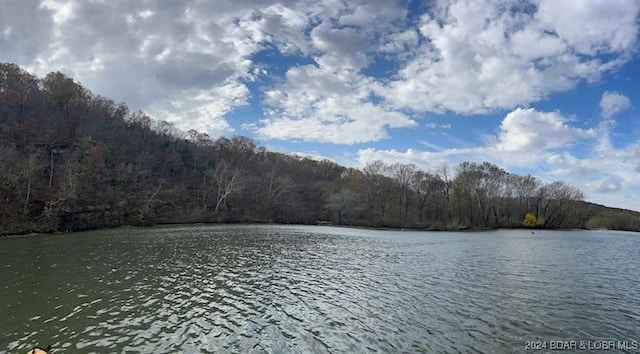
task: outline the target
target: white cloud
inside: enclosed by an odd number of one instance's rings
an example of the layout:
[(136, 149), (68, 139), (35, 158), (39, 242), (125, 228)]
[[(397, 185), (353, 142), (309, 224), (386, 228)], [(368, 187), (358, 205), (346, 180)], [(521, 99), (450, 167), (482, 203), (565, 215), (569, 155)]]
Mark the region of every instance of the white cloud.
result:
[[(169, 121), (174, 122), (179, 129), (186, 131), (193, 129), (203, 132), (207, 132), (214, 137), (220, 136), (235, 131), (223, 117), (235, 106), (242, 105), (249, 95), (248, 89), (244, 86), (230, 80), (226, 85), (216, 87), (209, 90), (194, 90), (191, 94), (181, 99), (170, 100), (165, 103), (156, 105), (156, 107), (149, 112), (153, 116), (160, 116)], [(241, 102), (235, 102), (228, 98), (234, 98)]]
[[(419, 111), (443, 112), (448, 111), (465, 114), (482, 113), (497, 109), (508, 109), (540, 100), (552, 93), (566, 90), (573, 87), (581, 80), (596, 81), (604, 73), (620, 66), (635, 49), (637, 29), (636, 17), (640, 4), (636, 1), (583, 1), (578, 4), (573, 1), (553, 1), (537, 1), (537, 9), (533, 13), (516, 9), (522, 3), (503, 1), (457, 1), (441, 2), (420, 19), (419, 30), (423, 44), (416, 48), (413, 58), (405, 63), (398, 75), (381, 93), (387, 100), (395, 105)], [(607, 54), (611, 60), (603, 60), (598, 54)]]
[(311, 51), (311, 47), (306, 37), (304, 32), (311, 20), (308, 13), (295, 10), (278, 3), (268, 6), (256, 13), (257, 19), (246, 19), (247, 25), (255, 28), (253, 32), (259, 37), (274, 44), (281, 52), (290, 55), (298, 53), (307, 54)]
[(439, 128), (444, 129), (449, 129), (452, 127), (451, 123), (444, 123), (440, 124), (433, 122), (429, 122), (431, 123), (427, 123), (425, 126), (430, 129), (435, 129)]
[(535, 15), (542, 28), (553, 31), (575, 51), (580, 54), (592, 56), (599, 53), (619, 53), (632, 49), (635, 45), (638, 28), (636, 18), (640, 9), (640, 2), (633, 0), (592, 0), (586, 1), (560, 0), (541, 0), (538, 5), (538, 10)]
[(596, 182), (594, 189), (595, 192), (599, 192), (603, 193), (619, 191), (622, 187), (622, 184), (620, 180), (613, 177), (607, 177), (603, 179)]
[(375, 92), (379, 91), (380, 83), (360, 72), (371, 62), (374, 53), (386, 39), (381, 37), (400, 31), (394, 22), (405, 19), (406, 11), (395, 2), (386, 1), (370, 2), (357, 1), (337, 4), (330, 16), (323, 10), (316, 16), (306, 15), (317, 20), (311, 27), (306, 45), (297, 45), (312, 56), (316, 65), (293, 66), (287, 70), (284, 80), (264, 89), (266, 110), (263, 119), (256, 124), (247, 124), (243, 128), (255, 131), (259, 137), (269, 139), (290, 139), (339, 144), (353, 144), (380, 140), (388, 137), (387, 129), (413, 127), (418, 124), (404, 113), (374, 98)]
[(629, 108), (631, 104), (629, 98), (617, 92), (613, 91), (607, 91), (603, 93), (599, 106), (600, 106), (602, 118), (606, 120), (610, 120), (616, 114), (625, 110)]
[(261, 138), (291, 139), (339, 144), (352, 144), (383, 139), (388, 137), (386, 128), (413, 127), (417, 125), (415, 121), (403, 114), (372, 103), (370, 99), (370, 81), (351, 71), (334, 72), (330, 76), (325, 69), (311, 65), (292, 68), (287, 72), (285, 83), (266, 91), (265, 104), (272, 107), (258, 126), (251, 126)]
[(465, 161), (471, 161), (475, 160), (477, 149), (471, 148), (455, 149), (457, 148), (448, 149), (436, 152), (420, 151), (410, 148), (405, 151), (399, 151), (395, 149), (388, 149), (380, 150), (372, 148), (366, 148), (358, 150), (358, 164), (362, 167), (371, 161), (380, 160), (390, 163), (394, 163), (413, 164), (425, 170), (434, 170), (444, 164), (456, 164)]
[(316, 60), (322, 67), (352, 69), (359, 70), (367, 66), (368, 62), (366, 54), (367, 48), (363, 34), (352, 28), (334, 28), (329, 22), (324, 22), (314, 28), (311, 34), (314, 47), (323, 52)]
[(403, 29), (398, 32), (384, 33), (380, 41), (381, 42), (377, 51), (381, 53), (397, 55), (398, 59), (402, 61), (409, 60), (412, 56), (411, 52), (419, 45), (419, 35), (415, 29), (411, 28)]
[(499, 151), (507, 153), (518, 153), (538, 155), (541, 152), (552, 149), (561, 148), (565, 148), (572, 143), (580, 139), (586, 138), (595, 137), (596, 133), (593, 129), (586, 130), (574, 127), (567, 124), (569, 120), (558, 112), (540, 112), (531, 108), (525, 109), (519, 108), (506, 115), (501, 124), (500, 131), (495, 146)]
[(527, 167), (538, 166), (542, 164), (561, 164), (559, 159), (564, 156), (560, 152), (569, 149), (574, 144), (593, 140), (596, 136), (596, 129), (581, 129), (570, 125), (571, 120), (558, 112), (540, 112), (530, 108), (526, 109), (518, 108), (505, 116), (501, 123), (499, 132), (495, 136), (489, 137), (484, 145), (465, 148), (440, 149), (436, 152), (422, 152), (411, 149), (405, 151), (368, 149), (360, 150), (359, 161), (361, 165), (373, 159), (406, 161), (421, 166), (436, 166), (444, 162), (455, 164), (464, 161), (490, 161), (499, 165), (509, 167)]
[(605, 150), (594, 150), (589, 156), (578, 158), (566, 153), (564, 158), (560, 158), (548, 165), (548, 173), (551, 177), (564, 179), (582, 188), (588, 200), (607, 205), (640, 210), (640, 172), (636, 171), (636, 166), (640, 161), (640, 157), (636, 156), (635, 151), (640, 148), (640, 143), (636, 142), (617, 149), (609, 147)]
[(613, 117), (618, 113), (630, 108), (630, 100), (626, 96), (614, 91), (605, 91), (603, 94), (599, 104), (601, 111), (601, 116), (602, 120), (598, 128), (599, 141), (597, 147), (594, 149), (600, 154), (608, 152), (613, 150), (611, 139), (611, 128), (616, 126), (616, 121)]

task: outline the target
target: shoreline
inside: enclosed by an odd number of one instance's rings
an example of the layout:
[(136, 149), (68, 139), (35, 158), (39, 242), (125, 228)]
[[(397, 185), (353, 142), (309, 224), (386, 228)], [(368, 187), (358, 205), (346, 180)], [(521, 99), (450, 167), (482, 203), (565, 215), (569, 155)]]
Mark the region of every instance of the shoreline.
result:
[(124, 225), (76, 230), (47, 232), (31, 232), (7, 234), (0, 234), (0, 239), (27, 238), (41, 236), (49, 236), (92, 231), (126, 229), (153, 228), (170, 228), (183, 226), (232, 225), (287, 225), (310, 226), (318, 226), (340, 228), (348, 228), (366, 230), (389, 231), (428, 232), (454, 232), (475, 233), (499, 230), (525, 230), (533, 232), (538, 231), (621, 231), (639, 233), (636, 231), (627, 230), (605, 229), (600, 228), (596, 229), (556, 228), (537, 228), (515, 227), (493, 227), (477, 228), (455, 229), (437, 229), (402, 227), (378, 226), (370, 226), (343, 224), (317, 224), (280, 223), (270, 222), (249, 221), (245, 222), (202, 222), (180, 223), (172, 222), (149, 225)]

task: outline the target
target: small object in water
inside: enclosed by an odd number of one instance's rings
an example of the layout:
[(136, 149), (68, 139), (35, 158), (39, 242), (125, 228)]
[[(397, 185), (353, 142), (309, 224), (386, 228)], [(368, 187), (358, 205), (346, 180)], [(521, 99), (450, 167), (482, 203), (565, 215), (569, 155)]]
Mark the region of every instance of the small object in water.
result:
[(51, 349), (51, 345), (49, 345), (45, 348), (42, 348), (38, 346), (36, 346), (31, 350), (27, 353), (30, 354), (49, 354), (49, 352)]
[(532, 231), (531, 230), (532, 235), (534, 235), (536, 234)]

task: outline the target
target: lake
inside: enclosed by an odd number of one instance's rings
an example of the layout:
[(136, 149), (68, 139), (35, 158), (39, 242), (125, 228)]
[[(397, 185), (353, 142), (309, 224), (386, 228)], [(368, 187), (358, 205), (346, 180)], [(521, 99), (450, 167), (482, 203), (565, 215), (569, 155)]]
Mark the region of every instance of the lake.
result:
[(174, 353), (267, 352), (271, 353), (332, 352), (426, 352), (449, 353), (547, 351), (561, 345), (566, 349), (607, 350), (610, 344), (619, 352), (640, 350), (640, 234), (608, 231), (550, 231), (504, 230), (480, 232), (435, 232), (387, 231), (317, 226), (232, 225), (197, 225), (175, 227), (131, 228), (28, 237), (0, 239), (0, 353), (24, 352), (34, 345), (53, 345), (56, 353)]

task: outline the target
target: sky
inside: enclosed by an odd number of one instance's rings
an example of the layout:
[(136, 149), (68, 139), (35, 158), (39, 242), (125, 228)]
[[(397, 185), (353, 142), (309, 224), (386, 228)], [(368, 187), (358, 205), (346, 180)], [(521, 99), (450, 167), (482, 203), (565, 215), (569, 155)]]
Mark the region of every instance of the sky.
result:
[(527, 1), (485, 0), (403, 1), (385, 0), (177, 0), (173, 1), (137, 0), (0, 0), (0, 62), (12, 62), (41, 77), (52, 71), (61, 71), (95, 93), (127, 104), (131, 110), (142, 110), (157, 120), (171, 121), (184, 132), (195, 129), (215, 137), (245, 135), (271, 150), (333, 160), (345, 166), (361, 167), (376, 159), (391, 163), (412, 163), (425, 170), (466, 161), (488, 161), (517, 174), (532, 174), (544, 182), (563, 180), (583, 189), (587, 201), (640, 211), (640, 65), (638, 33), (640, 0), (535, 0)]

